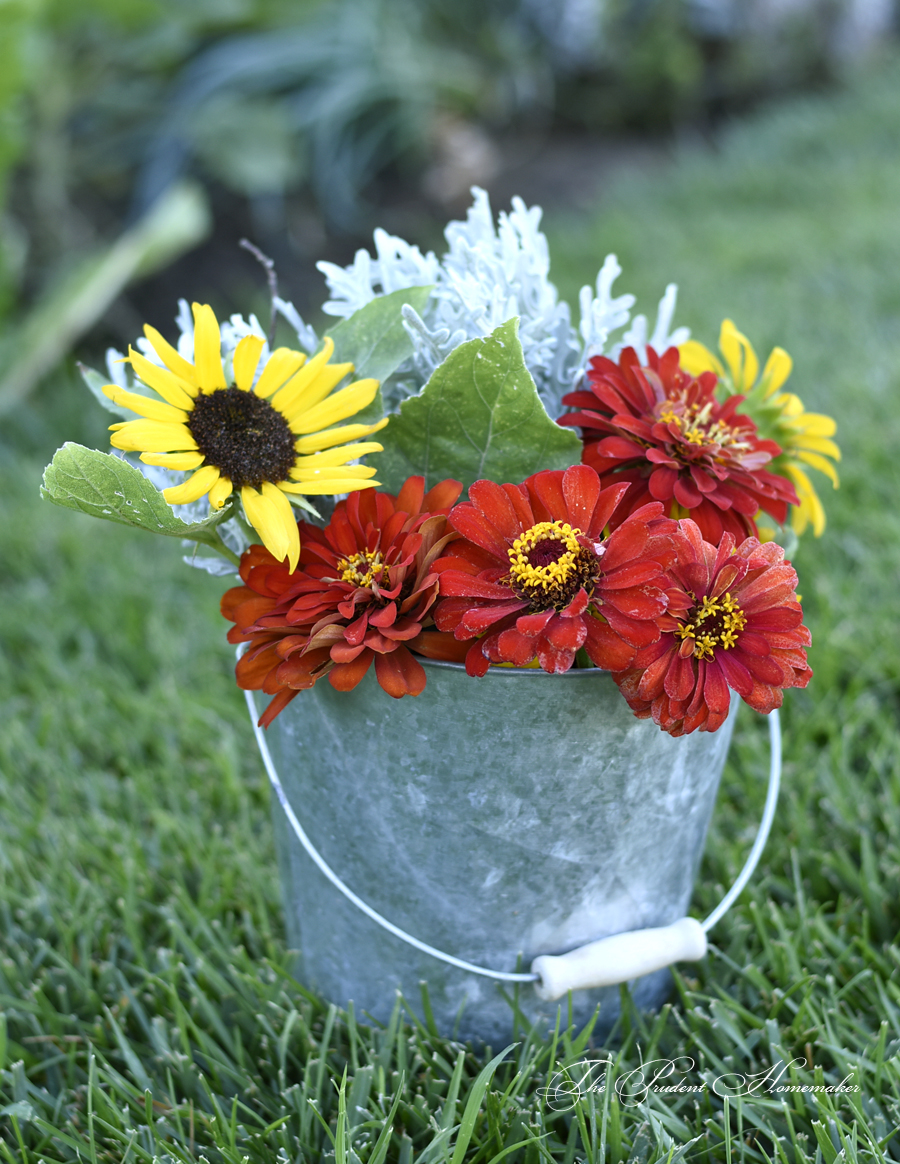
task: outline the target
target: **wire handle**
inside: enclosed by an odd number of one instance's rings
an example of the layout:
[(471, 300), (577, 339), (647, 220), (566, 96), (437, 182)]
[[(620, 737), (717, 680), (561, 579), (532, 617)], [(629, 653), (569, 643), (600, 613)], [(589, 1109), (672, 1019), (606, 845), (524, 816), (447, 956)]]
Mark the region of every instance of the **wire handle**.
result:
[[(276, 769), (263, 732), (258, 723), (258, 714), (252, 690), (244, 691), (254, 733), (270, 783), (298, 841), (326, 878), (351, 902), (377, 924), (416, 949), (464, 971), (503, 982), (533, 982), (539, 997), (548, 1002), (572, 990), (618, 984), (680, 961), (697, 961), (706, 954), (706, 933), (726, 913), (754, 873), (769, 835), (776, 810), (781, 774), (781, 733), (777, 709), (769, 713), (770, 745), (770, 765), (768, 791), (762, 819), (753, 846), (741, 872), (721, 902), (701, 924), (692, 918), (683, 918), (669, 926), (628, 932), (605, 938), (557, 957), (542, 955), (535, 959), (529, 972), (502, 972), (472, 964), (428, 945), (387, 920), (352, 891), (329, 866), (308, 837), (287, 798)], [(238, 650), (239, 658), (245, 648), (243, 643)]]

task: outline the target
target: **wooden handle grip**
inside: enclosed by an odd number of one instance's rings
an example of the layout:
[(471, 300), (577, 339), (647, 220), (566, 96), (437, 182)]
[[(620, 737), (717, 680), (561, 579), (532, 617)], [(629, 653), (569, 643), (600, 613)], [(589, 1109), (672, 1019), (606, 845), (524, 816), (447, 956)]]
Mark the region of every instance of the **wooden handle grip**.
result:
[(553, 1001), (570, 991), (619, 984), (663, 968), (679, 961), (698, 961), (707, 951), (706, 934), (698, 920), (685, 917), (667, 926), (617, 934), (597, 941), (559, 956), (542, 955), (532, 961), (531, 970), (541, 976), (534, 986), (541, 1000)]

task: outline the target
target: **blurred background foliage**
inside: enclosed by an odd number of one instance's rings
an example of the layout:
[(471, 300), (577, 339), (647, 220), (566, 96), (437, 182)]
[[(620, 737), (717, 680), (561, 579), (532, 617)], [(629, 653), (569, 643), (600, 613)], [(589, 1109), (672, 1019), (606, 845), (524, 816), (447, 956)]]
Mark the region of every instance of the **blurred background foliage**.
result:
[[(377, 220), (424, 242), (437, 235), (437, 224), (462, 208), (472, 182), (486, 185), (563, 133), (575, 152), (590, 153), (599, 136), (648, 135), (657, 143), (690, 132), (713, 134), (721, 119), (788, 90), (839, 83), (846, 65), (890, 34), (897, 20), (892, 0), (454, 0), (107, 0), (0, 0), (0, 412), (28, 393), (81, 336), (103, 319), (96, 344), (133, 335), (144, 316), (170, 316), (176, 294), (233, 297), (235, 280), (249, 287), (255, 272), (232, 244), (247, 233), (276, 255), (282, 270), (347, 255)], [(174, 272), (143, 283), (128, 299), (119, 295), (126, 284), (164, 268), (190, 250)], [(288, 271), (288, 289), (307, 311), (318, 295)], [(215, 219), (216, 237), (196, 251)]]

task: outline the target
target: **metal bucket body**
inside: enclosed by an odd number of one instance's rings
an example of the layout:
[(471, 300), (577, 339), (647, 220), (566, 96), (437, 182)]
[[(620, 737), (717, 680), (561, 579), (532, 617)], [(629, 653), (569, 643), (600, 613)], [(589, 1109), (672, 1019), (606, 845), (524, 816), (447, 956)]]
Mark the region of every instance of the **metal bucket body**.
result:
[[(492, 668), (483, 679), (469, 678), (461, 666), (425, 661), (428, 685), (418, 698), (391, 699), (377, 684), (372, 671), (352, 693), (336, 693), (326, 681), (299, 695), (268, 730), (268, 742), (290, 802), (315, 846), (344, 883), (387, 919), (426, 943), (464, 960), (496, 970), (526, 969), (539, 953), (561, 953), (610, 934), (673, 922), (686, 913), (731, 735), (735, 709), (720, 731), (672, 739), (649, 721), (635, 719), (609, 675), (592, 669), (551, 676), (541, 671)], [(509, 1037), (514, 1013), (502, 993), (514, 988), (457, 969), (416, 950), (371, 921), (329, 883), (302, 849), (276, 801), (274, 808), (289, 944), (300, 952), (299, 975), (330, 1000), (387, 1021), (399, 990), (420, 1015), (420, 981), (425, 980), (439, 1032), (496, 1044)], [(575, 993), (574, 1020), (584, 1023), (601, 1002), (599, 1033), (610, 1028), (619, 1010), (618, 987)], [(659, 971), (633, 984), (635, 1001), (645, 1008), (659, 1007), (669, 992), (669, 971)], [(527, 983), (518, 988), (518, 1005), (528, 1020), (554, 1022), (558, 1004), (541, 1003)]]

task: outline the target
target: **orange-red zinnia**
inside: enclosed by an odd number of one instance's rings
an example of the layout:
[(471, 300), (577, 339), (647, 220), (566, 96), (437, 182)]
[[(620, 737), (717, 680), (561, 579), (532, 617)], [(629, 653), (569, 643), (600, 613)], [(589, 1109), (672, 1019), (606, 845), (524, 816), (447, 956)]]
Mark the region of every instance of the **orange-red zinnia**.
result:
[(397, 496), (377, 491), (357, 492), (338, 504), (325, 529), (302, 522), (299, 570), (289, 574), (262, 546), (252, 546), (242, 557), (241, 576), (245, 585), (226, 592), (221, 612), (237, 625), (229, 633), (230, 641), (252, 643), (236, 667), (239, 686), (275, 695), (260, 721), (265, 727), (301, 691), (325, 676), (336, 690), (349, 691), (360, 682), (374, 661), (378, 684), (393, 698), (418, 694), (425, 688), (426, 674), (411, 652), (431, 622), (431, 609), (438, 594), (438, 577), (432, 565), (453, 536), (445, 515), (463, 488), (458, 481), (442, 481), (426, 493), (422, 477), (409, 478)]
[(669, 613), (662, 621), (663, 632), (658, 641), (637, 652), (633, 666), (615, 677), (631, 709), (641, 718), (652, 717), (659, 726), (674, 736), (698, 730), (715, 731), (723, 724), (730, 708), (730, 690), (734, 690), (754, 709), (765, 714), (781, 706), (784, 688), (805, 687), (812, 675), (805, 649), (811, 642), (795, 592), (798, 577), (779, 546), (748, 537), (736, 549), (732, 535), (726, 533), (718, 548), (703, 539), (694, 521), (681, 520), (675, 540), (679, 560), (670, 570)]
[(566, 395), (562, 401), (579, 409), (560, 418), (559, 424), (582, 427), (584, 443), (583, 461), (597, 469), (604, 486), (625, 482), (629, 488), (613, 524), (651, 500), (663, 502), (668, 517), (690, 517), (699, 525), (705, 539), (717, 545), (725, 531), (732, 533), (736, 543), (758, 532), (753, 518), (761, 508), (783, 525), (790, 505), (800, 504), (793, 483), (766, 468), (782, 449), (773, 441), (760, 439), (754, 421), (736, 411), (744, 397), (733, 395), (723, 404), (715, 398), (717, 379), (713, 372), (704, 372), (695, 378), (679, 366), (679, 349), (672, 347), (661, 356), (648, 346), (647, 366), (642, 366), (633, 348), (624, 349), (618, 364), (602, 356), (592, 360), (587, 375), (589, 387)]

